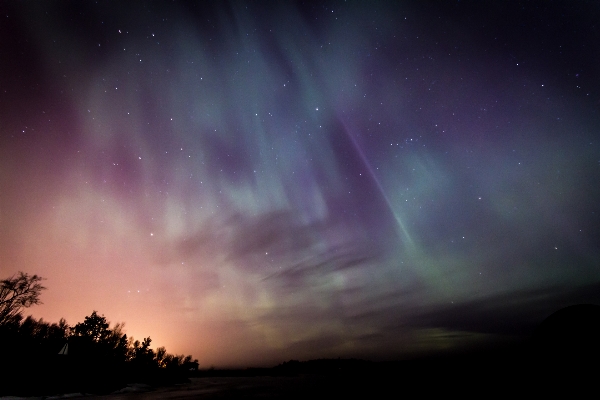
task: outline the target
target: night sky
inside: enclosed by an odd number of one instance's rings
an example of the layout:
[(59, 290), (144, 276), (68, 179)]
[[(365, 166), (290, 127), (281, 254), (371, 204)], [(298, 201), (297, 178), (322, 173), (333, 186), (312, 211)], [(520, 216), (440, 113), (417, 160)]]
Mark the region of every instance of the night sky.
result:
[(113, 323), (125, 322), (125, 333), (138, 339), (151, 335), (153, 347), (165, 346), (170, 353), (192, 354), (202, 366), (269, 366), (291, 359), (353, 357), (382, 360), (489, 346), (524, 338), (550, 313), (574, 303), (600, 303), (600, 6), (594, 1), (482, 2), (478, 1), (322, 2), (182, 2), (2, 1), (0, 11), (0, 279), (22, 271), (45, 277), (42, 304), (25, 312), (54, 323), (62, 317), (74, 325), (95, 309)]

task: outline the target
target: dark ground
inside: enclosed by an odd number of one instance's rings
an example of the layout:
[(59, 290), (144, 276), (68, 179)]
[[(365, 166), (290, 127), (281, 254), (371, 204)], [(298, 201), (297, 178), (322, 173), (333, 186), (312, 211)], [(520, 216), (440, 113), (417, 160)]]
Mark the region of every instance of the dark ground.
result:
[(288, 399), (323, 398), (371, 398), (376, 399), (403, 396), (415, 397), (454, 394), (463, 397), (486, 397), (499, 395), (536, 397), (561, 393), (570, 396), (587, 392), (596, 386), (598, 369), (596, 365), (583, 363), (581, 359), (558, 358), (554, 360), (532, 360), (513, 350), (506, 349), (496, 354), (476, 354), (388, 363), (373, 363), (356, 360), (319, 360), (294, 364), (285, 371), (275, 369), (235, 371), (200, 371), (199, 376), (190, 378), (189, 383), (142, 392), (123, 393), (91, 397), (97, 399), (227, 399), (251, 398)]
[[(109, 394), (84, 396), (96, 399), (231, 399), (247, 398), (295, 399), (315, 397), (324, 398), (387, 398), (401, 395), (410, 397), (453, 394), (461, 397), (522, 396), (532, 397), (565, 395), (571, 398), (597, 393), (600, 352), (600, 307), (593, 305), (578, 305), (561, 309), (546, 319), (536, 330), (532, 338), (521, 342), (489, 349), (480, 349), (467, 353), (438, 355), (419, 359), (391, 362), (374, 362), (352, 359), (326, 359), (301, 362), (292, 360), (272, 368), (235, 370), (210, 370), (190, 371), (188, 383), (162, 386), (158, 379), (146, 379), (148, 386), (121, 389), (119, 394), (112, 391), (96, 392)], [(52, 380), (53, 371), (46, 368), (45, 380)], [(104, 381), (95, 373), (92, 379), (100, 383)], [(109, 377), (111, 371), (105, 371)]]
[(257, 398), (280, 399), (332, 398), (363, 398), (381, 399), (401, 396), (416, 397), (453, 394), (465, 398), (480, 398), (500, 395), (536, 397), (561, 393), (571, 396), (593, 390), (597, 380), (598, 364), (585, 363), (578, 359), (533, 360), (506, 348), (501, 354), (476, 354), (386, 363), (374, 363), (357, 360), (318, 360), (306, 362), (289, 362), (276, 368), (221, 371), (217, 370), (199, 371), (187, 383), (160, 387), (140, 386), (127, 388), (118, 393), (99, 395), (80, 395), (85, 398), (114, 400), (125, 399), (241, 399)]

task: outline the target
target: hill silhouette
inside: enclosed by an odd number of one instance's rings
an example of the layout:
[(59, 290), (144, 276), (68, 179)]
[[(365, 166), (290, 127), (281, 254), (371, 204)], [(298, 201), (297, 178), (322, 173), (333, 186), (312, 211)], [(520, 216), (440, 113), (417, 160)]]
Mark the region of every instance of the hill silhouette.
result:
[(592, 371), (592, 366), (596, 364), (600, 353), (600, 306), (591, 304), (579, 304), (560, 309), (545, 319), (534, 332), (532, 340), (534, 356), (540, 363), (543, 370), (551, 371), (555, 374), (585, 374)]

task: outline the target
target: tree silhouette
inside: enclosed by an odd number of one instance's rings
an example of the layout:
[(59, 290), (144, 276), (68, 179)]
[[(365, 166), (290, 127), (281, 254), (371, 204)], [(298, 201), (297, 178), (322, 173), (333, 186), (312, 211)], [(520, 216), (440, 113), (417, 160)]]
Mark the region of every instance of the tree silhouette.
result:
[(75, 355), (86, 358), (89, 362), (124, 362), (130, 359), (130, 355), (129, 342), (126, 334), (123, 333), (124, 323), (118, 323), (111, 329), (109, 329), (110, 324), (104, 316), (93, 311), (91, 315), (85, 317), (84, 321), (75, 325), (72, 336), (69, 340)]
[[(118, 323), (111, 327), (106, 318), (94, 311), (81, 322), (71, 327), (63, 318), (57, 323), (50, 323), (30, 316), (25, 318), (21, 313), (24, 308), (41, 303), (39, 297), (42, 290), (46, 289), (41, 283), (41, 277), (20, 272), (18, 274), (0, 281), (0, 337), (3, 343), (8, 343), (1, 356), (3, 363), (10, 366), (9, 370), (0, 381), (0, 396), (11, 394), (34, 395), (61, 393), (69, 391), (107, 393), (122, 387), (129, 381), (157, 384), (169, 384), (185, 381), (191, 370), (197, 370), (198, 361), (189, 356), (169, 354), (163, 346), (153, 351), (149, 335), (140, 342), (124, 334), (124, 323)], [(58, 354), (67, 342), (69, 354)]]
[(111, 335), (111, 331), (109, 329), (109, 323), (103, 315), (101, 316), (94, 310), (91, 315), (85, 317), (84, 322), (76, 324), (74, 331), (76, 336), (87, 338), (96, 343), (104, 341)]
[(39, 297), (42, 290), (47, 289), (41, 285), (42, 278), (37, 275), (29, 275), (20, 271), (17, 276), (13, 276), (7, 279), (0, 281), (0, 325), (3, 325), (17, 318), (23, 308), (26, 308), (36, 304), (41, 304)]
[(167, 367), (166, 366), (166, 358), (168, 355), (164, 346), (157, 348), (156, 352), (155, 353), (155, 361), (158, 367), (163, 368)]
[(149, 337), (144, 338), (142, 343), (136, 340), (133, 344), (133, 354), (132, 361), (138, 365), (143, 366), (152, 366), (156, 365), (155, 356), (155, 352), (150, 348), (151, 338)]
[(128, 357), (129, 348), (128, 347), (128, 339), (127, 335), (123, 332), (124, 328), (124, 323), (117, 323), (110, 332), (110, 334), (106, 340), (108, 349), (110, 350), (115, 360), (121, 362), (127, 361)]

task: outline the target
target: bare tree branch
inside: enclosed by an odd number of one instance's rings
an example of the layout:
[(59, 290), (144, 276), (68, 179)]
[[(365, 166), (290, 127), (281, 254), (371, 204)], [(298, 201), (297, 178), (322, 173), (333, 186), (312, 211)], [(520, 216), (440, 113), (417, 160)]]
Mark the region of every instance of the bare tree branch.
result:
[(26, 273), (20, 272), (17, 275), (0, 281), (0, 326), (9, 321), (22, 311), (22, 309), (37, 304), (41, 304), (39, 297), (42, 290), (47, 289), (41, 285), (42, 278), (36, 275), (31, 276)]

